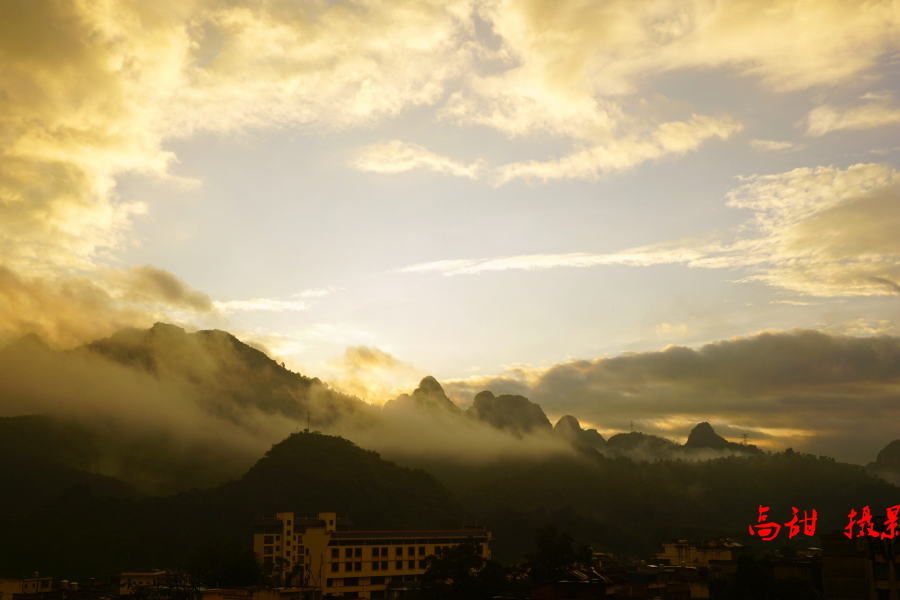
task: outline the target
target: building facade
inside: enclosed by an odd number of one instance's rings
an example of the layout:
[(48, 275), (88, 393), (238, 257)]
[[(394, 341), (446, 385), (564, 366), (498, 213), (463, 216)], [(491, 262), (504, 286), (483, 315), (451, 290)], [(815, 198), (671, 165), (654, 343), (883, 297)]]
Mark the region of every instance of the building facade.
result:
[(254, 521), (254, 552), (266, 569), (280, 575), (284, 584), (318, 590), (326, 597), (383, 599), (390, 597), (390, 589), (421, 580), (427, 557), (472, 538), (478, 543), (485, 560), (490, 558), (490, 533), (483, 528), (421, 531), (352, 531), (347, 519), (338, 519), (336, 513), (320, 513), (316, 519), (298, 518), (292, 513), (278, 513), (274, 519), (258, 519)]
[(869, 537), (848, 539), (843, 533), (821, 534), (822, 552), (822, 573), (824, 593), (827, 598), (838, 600), (900, 600), (900, 543), (900, 539), (876, 539)]
[(661, 564), (667, 564), (673, 566), (690, 566), (697, 567), (704, 566), (708, 567), (718, 561), (735, 561), (740, 554), (748, 552), (749, 548), (727, 538), (720, 538), (702, 542), (690, 542), (686, 540), (679, 540), (663, 544), (663, 552), (652, 555)]
[(34, 577), (14, 578), (0, 578), (0, 600), (13, 600), (15, 595), (25, 595), (49, 592), (53, 590), (52, 577), (40, 577), (38, 573), (34, 573)]

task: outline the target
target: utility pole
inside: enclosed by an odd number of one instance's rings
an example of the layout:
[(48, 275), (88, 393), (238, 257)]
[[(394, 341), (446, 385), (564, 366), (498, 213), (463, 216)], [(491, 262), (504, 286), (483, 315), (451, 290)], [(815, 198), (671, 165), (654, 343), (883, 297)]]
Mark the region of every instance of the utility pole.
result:
[(749, 439), (749, 434), (741, 434), (741, 436), (743, 440), (743, 445), (747, 445), (748, 437)]

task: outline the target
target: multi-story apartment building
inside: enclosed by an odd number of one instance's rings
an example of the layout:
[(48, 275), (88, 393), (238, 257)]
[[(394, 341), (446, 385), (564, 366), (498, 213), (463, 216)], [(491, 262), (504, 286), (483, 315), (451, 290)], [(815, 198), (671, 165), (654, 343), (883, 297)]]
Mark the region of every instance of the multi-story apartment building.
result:
[(654, 558), (662, 564), (666, 564), (674, 566), (711, 566), (711, 562), (722, 561), (735, 561), (740, 554), (750, 551), (750, 549), (728, 538), (720, 538), (701, 542), (691, 542), (684, 540), (663, 543), (663, 553), (653, 554)]
[(419, 581), (425, 570), (425, 558), (471, 538), (480, 543), (482, 555), (490, 559), (490, 533), (482, 527), (452, 530), (408, 531), (352, 531), (347, 519), (338, 519), (335, 513), (320, 513), (317, 519), (298, 518), (292, 513), (278, 513), (274, 519), (258, 519), (254, 521), (254, 550), (260, 563), (270, 563), (272, 568), (285, 574), (284, 583), (320, 590), (325, 597), (362, 598), (380, 599), (388, 597), (386, 592), (402, 583)]
[(900, 539), (877, 539), (870, 537), (848, 539), (843, 533), (821, 534), (822, 552), (822, 573), (825, 596), (830, 599), (841, 600), (900, 600)]

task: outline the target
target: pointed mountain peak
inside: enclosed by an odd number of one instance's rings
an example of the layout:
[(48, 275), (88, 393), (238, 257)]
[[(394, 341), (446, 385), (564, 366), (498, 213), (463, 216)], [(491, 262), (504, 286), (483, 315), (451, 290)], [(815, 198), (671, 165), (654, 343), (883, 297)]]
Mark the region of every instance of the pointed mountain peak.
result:
[(701, 422), (693, 428), (684, 447), (723, 449), (729, 447), (729, 442), (724, 438), (716, 434), (712, 426), (707, 422)]
[(876, 459), (876, 466), (900, 470), (900, 439), (891, 442), (880, 451)]
[(441, 385), (434, 377), (429, 375), (422, 379), (417, 389), (413, 392), (413, 396), (420, 395), (425, 395), (443, 397), (447, 397)]
[(27, 350), (35, 350), (52, 351), (52, 349), (43, 339), (40, 335), (34, 332), (32, 332), (24, 335), (3, 348), (3, 351), (13, 352)]
[(565, 415), (560, 418), (554, 428), (555, 431), (564, 431), (579, 432), (583, 431), (577, 418), (571, 415)]

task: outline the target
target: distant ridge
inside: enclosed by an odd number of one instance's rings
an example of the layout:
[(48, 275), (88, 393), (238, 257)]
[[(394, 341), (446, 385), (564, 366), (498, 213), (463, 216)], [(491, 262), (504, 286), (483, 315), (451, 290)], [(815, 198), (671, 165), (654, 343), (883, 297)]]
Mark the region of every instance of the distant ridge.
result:
[(726, 451), (753, 454), (758, 454), (762, 452), (759, 448), (754, 445), (746, 445), (730, 442), (716, 433), (711, 425), (707, 422), (701, 422), (692, 430), (684, 447), (688, 449), (698, 449), (707, 448), (722, 451)]

